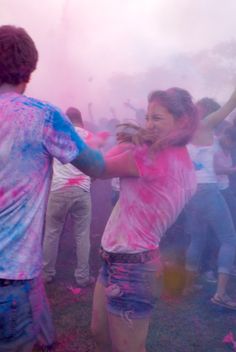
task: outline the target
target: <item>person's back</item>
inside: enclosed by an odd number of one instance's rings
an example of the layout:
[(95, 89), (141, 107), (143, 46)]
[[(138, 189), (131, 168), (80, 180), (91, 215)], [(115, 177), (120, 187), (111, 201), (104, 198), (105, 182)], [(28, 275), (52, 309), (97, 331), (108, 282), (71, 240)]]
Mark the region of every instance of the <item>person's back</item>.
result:
[[(34, 42), (24, 29), (11, 26), (0, 26), (0, 122), (1, 126), (0, 137), (0, 258), (0, 314), (1, 318), (0, 345), (0, 351), (23, 352), (32, 351), (33, 345), (39, 337), (42, 319), (47, 312), (48, 308), (42, 281), (40, 277), (43, 224), (52, 171), (52, 158), (55, 157), (64, 163), (70, 162), (91, 176), (95, 176), (104, 170), (104, 162), (100, 153), (89, 148), (79, 136), (68, 119), (56, 108), (48, 104), (27, 97), (23, 95), (32, 72), (36, 69), (38, 54)], [(10, 329), (8, 324), (14, 322)]]
[[(52, 157), (46, 148), (54, 148), (53, 141), (49, 142), (52, 131), (52, 115), (57, 113), (55, 109), (49, 105), (22, 95), (10, 93), (0, 95), (0, 122), (1, 126), (0, 153), (1, 212), (0, 219), (1, 236), (0, 243), (0, 248), (3, 253), (0, 257), (0, 277), (11, 279), (30, 279), (38, 275), (41, 269), (40, 250), (42, 238), (43, 220), (51, 177), (52, 170), (51, 169)], [(60, 153), (63, 160), (63, 150)], [(8, 266), (10, 260), (13, 264)]]

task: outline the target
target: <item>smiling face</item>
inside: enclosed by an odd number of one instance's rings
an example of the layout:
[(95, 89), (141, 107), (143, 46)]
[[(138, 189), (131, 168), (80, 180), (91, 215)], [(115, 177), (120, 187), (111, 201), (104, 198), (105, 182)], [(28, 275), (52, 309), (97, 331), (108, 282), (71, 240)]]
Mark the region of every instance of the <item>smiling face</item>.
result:
[(175, 129), (176, 125), (176, 121), (173, 115), (164, 107), (158, 102), (157, 101), (153, 101), (148, 104), (148, 106), (146, 118), (146, 128), (153, 131), (157, 132), (159, 136), (163, 137), (169, 134), (169, 133)]

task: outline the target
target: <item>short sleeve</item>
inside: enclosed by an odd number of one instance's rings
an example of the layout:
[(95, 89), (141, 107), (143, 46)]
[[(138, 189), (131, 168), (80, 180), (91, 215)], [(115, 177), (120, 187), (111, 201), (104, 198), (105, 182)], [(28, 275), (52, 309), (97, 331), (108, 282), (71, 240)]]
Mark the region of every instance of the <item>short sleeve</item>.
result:
[(149, 179), (156, 178), (158, 173), (160, 176), (162, 172), (163, 171), (161, 166), (164, 166), (157, 161), (157, 155), (154, 154), (150, 152), (149, 148), (146, 146), (143, 146), (135, 148), (134, 153), (134, 159), (139, 172), (139, 176), (144, 177)]
[(68, 163), (75, 159), (87, 146), (83, 140), (78, 134), (72, 124), (67, 118), (61, 111), (51, 107), (47, 110), (45, 119), (44, 123), (43, 134), (43, 143), (44, 147), (49, 154), (53, 157), (57, 158), (62, 164)]

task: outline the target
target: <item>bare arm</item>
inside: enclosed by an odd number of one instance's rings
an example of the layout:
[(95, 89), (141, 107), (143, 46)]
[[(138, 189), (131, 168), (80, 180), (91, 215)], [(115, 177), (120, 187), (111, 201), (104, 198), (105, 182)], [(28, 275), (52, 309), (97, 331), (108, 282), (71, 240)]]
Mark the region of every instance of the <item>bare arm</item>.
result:
[(122, 153), (128, 150), (132, 150), (130, 149), (134, 148), (134, 144), (128, 143), (122, 143), (118, 144), (113, 147), (106, 153), (105, 157), (108, 158), (115, 156), (117, 156), (117, 155)]
[[(100, 178), (127, 177), (139, 177), (139, 172), (135, 161), (131, 149), (126, 147), (123, 144), (121, 148), (116, 148), (116, 153), (109, 155), (104, 158), (100, 152), (91, 148), (87, 146), (82, 153), (77, 156), (77, 158), (70, 163), (87, 175), (91, 177)], [(116, 146), (119, 147), (120, 145)]]
[(124, 177), (139, 177), (139, 171), (136, 164), (133, 154), (131, 150), (128, 150), (113, 156), (107, 157), (105, 157), (105, 170), (101, 177), (102, 178)]
[(90, 177), (99, 177), (104, 173), (105, 167), (105, 163), (103, 155), (97, 150), (91, 148), (87, 146), (83, 149), (83, 151), (70, 163), (74, 166)]
[(101, 178), (126, 177), (138, 177), (139, 173), (132, 151), (135, 146), (130, 143), (120, 143), (112, 148), (105, 156), (105, 171)]
[(226, 167), (222, 162), (222, 157), (221, 159), (220, 154), (216, 153), (214, 159), (214, 167), (216, 174), (221, 175), (230, 175), (236, 172), (236, 167)]
[(233, 93), (229, 99), (220, 109), (213, 113), (212, 113), (205, 118), (202, 122), (205, 126), (206, 127), (210, 129), (213, 129), (227, 117), (236, 107), (236, 88)]

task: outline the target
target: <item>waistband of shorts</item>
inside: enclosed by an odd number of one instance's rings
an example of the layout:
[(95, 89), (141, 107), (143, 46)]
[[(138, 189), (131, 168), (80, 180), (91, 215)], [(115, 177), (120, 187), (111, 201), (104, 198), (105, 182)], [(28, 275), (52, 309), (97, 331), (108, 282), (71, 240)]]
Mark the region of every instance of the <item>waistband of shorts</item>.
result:
[(108, 252), (106, 251), (102, 248), (100, 248), (100, 254), (103, 260), (109, 263), (130, 263), (132, 264), (145, 263), (159, 257), (159, 249), (150, 250), (142, 252), (136, 253), (120, 253)]
[(32, 280), (33, 279), (21, 280), (17, 280), (5, 279), (1, 279), (0, 277), (0, 287), (11, 286), (15, 285), (20, 286), (18, 285), (23, 285), (28, 282), (31, 282)]

